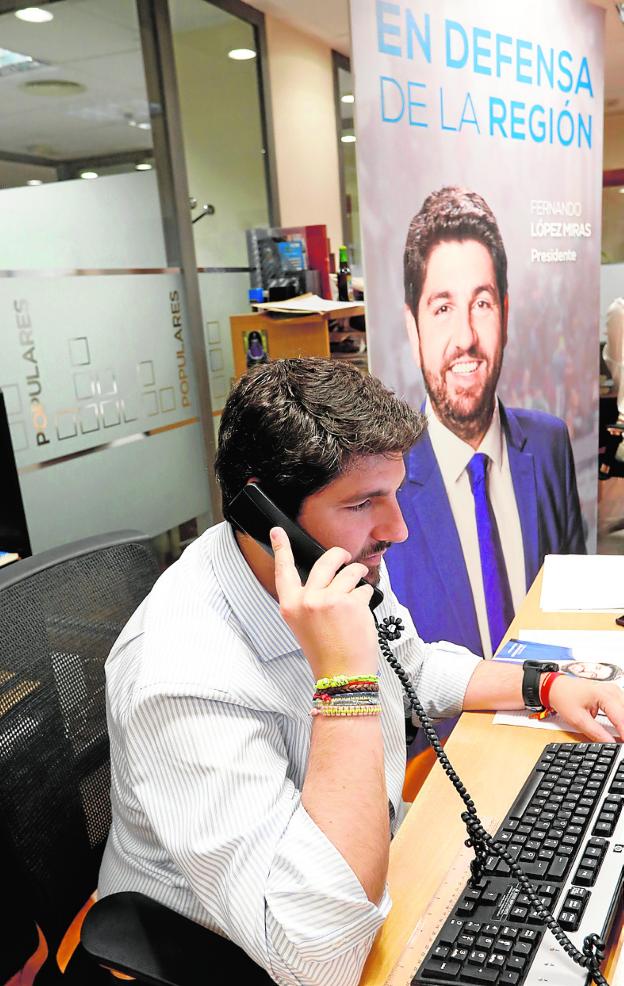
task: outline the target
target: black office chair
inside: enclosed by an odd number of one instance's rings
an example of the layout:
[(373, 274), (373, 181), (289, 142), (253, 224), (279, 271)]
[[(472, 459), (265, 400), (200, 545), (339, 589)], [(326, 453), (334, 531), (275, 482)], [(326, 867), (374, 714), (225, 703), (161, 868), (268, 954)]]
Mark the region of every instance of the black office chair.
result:
[(110, 980), (110, 974), (92, 960), (148, 983), (181, 986), (207, 980), (206, 970), (224, 964), (251, 984), (272, 982), (266, 973), (230, 942), (140, 894), (117, 894), (99, 901), (89, 911), (82, 929), (82, 940), (63, 976), (56, 961), (56, 952), (74, 918), (94, 891), (111, 818), (109, 748), (105, 716), (104, 660), (124, 624), (150, 590), (159, 573), (147, 539), (134, 531), (87, 539), (16, 563), (0, 571), (0, 871), (3, 877), (5, 911), (14, 902), (10, 923), (0, 921), (0, 972), (4, 981), (23, 965), (37, 939), (35, 924), (41, 929), (48, 945), (48, 958), (36, 977), (36, 984), (94, 984)]

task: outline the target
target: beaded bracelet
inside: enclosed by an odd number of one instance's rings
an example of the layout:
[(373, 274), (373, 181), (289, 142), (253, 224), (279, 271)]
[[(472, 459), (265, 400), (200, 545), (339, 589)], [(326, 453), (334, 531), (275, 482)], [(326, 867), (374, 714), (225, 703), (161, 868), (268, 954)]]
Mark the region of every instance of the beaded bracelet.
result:
[(315, 691), (314, 696), (326, 695), (365, 692), (372, 692), (377, 693), (379, 690), (379, 684), (371, 681), (351, 681), (348, 684), (320, 689)]
[(348, 676), (344, 674), (339, 674), (334, 676), (321, 678), (316, 681), (315, 686), (315, 691), (323, 691), (329, 688), (343, 687), (354, 683), (363, 682), (375, 684), (379, 684), (379, 677), (376, 675), (370, 675)]
[(344, 688), (324, 688), (322, 691), (314, 692), (314, 698), (331, 698), (335, 695), (379, 695), (379, 685), (375, 685), (362, 681), (352, 685), (345, 685)]
[(324, 705), (379, 705), (379, 692), (356, 692), (352, 695), (346, 693), (335, 695), (315, 695), (312, 702), (315, 707), (320, 709)]
[(335, 707), (330, 705), (321, 709), (313, 708), (310, 712), (310, 716), (364, 716), (379, 715), (381, 712), (381, 706), (349, 706)]

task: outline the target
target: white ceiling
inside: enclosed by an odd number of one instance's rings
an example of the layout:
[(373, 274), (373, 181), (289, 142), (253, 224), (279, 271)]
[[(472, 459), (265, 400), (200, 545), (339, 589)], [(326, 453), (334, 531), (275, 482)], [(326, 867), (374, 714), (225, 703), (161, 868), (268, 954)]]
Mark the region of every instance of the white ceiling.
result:
[[(49, 63), (49, 67), (0, 77), (0, 150), (60, 160), (127, 151), (150, 150), (151, 133), (128, 125), (128, 117), (146, 121), (148, 114), (135, 4), (130, 0), (63, 0), (52, 5), (55, 20), (41, 25), (26, 23), (9, 14), (0, 15), (0, 45)], [(265, 13), (276, 16), (344, 53), (349, 54), (349, 23), (348, 0), (252, 0), (252, 4)], [(592, 0), (606, 10), (606, 59), (605, 104), (608, 113), (624, 113), (624, 25), (620, 22), (612, 0)], [(232, 18), (203, 0), (169, 0), (175, 33), (222, 23)], [(81, 83), (86, 89), (80, 94), (54, 97), (26, 91), (22, 83), (41, 79), (64, 79)]]

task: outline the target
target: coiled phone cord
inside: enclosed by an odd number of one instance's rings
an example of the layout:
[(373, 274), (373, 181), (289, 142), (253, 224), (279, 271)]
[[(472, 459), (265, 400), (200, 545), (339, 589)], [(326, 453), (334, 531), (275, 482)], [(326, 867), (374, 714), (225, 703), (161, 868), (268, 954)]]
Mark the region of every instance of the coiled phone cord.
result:
[(407, 674), (393, 654), (388, 641), (400, 639), (404, 626), (399, 618), (385, 617), (380, 624), (374, 613), (379, 645), (385, 658), (400, 680), (429, 743), (433, 749), (439, 762), (466, 806), (461, 818), (466, 827), (468, 835), (465, 845), (474, 850), (474, 858), (470, 862), (471, 884), (478, 884), (482, 877), (487, 854), (493, 854), (503, 859), (530, 900), (537, 915), (551, 932), (566, 953), (581, 967), (589, 971), (596, 986), (610, 986), (598, 968), (604, 957), (605, 945), (598, 934), (590, 934), (585, 937), (582, 952), (577, 948), (559, 925), (554, 916), (544, 905), (533, 889), (530, 881), (504, 845), (495, 841), (482, 825), (472, 798), (452, 765), (439, 740), (432, 723), (419, 700)]

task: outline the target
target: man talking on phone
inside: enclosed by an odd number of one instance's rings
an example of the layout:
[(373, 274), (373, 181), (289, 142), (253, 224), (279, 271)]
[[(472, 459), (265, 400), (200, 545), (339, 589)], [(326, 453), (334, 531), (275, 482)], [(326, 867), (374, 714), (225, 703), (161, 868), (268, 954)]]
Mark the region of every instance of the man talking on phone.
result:
[[(376, 618), (401, 617), (406, 629), (391, 646), (431, 717), (456, 716), (461, 710), (522, 708), (523, 669), (482, 660), (456, 644), (422, 644), (410, 616), (393, 595), (383, 559), (388, 546), (408, 536), (396, 497), (404, 477), (403, 456), (422, 435), (425, 419), (372, 378), (337, 360), (280, 360), (257, 368), (236, 383), (223, 411), (216, 464), (226, 520), (205, 532), (161, 578), (122, 632), (106, 664), (111, 757), (113, 821), (100, 875), (100, 894), (138, 890), (235, 941), (279, 984), (355, 986), (374, 937), (392, 905), (385, 885), (390, 841), (400, 822), (405, 761), (403, 690), (398, 678), (379, 653), (370, 601), (374, 584), (384, 593)], [(302, 582), (284, 529), (270, 530), (274, 558), (231, 523), (230, 504), (251, 480), (326, 550)], [(617, 686), (560, 676), (552, 684), (549, 704), (594, 741), (612, 738), (593, 718), (602, 709), (623, 735), (624, 700)]]

